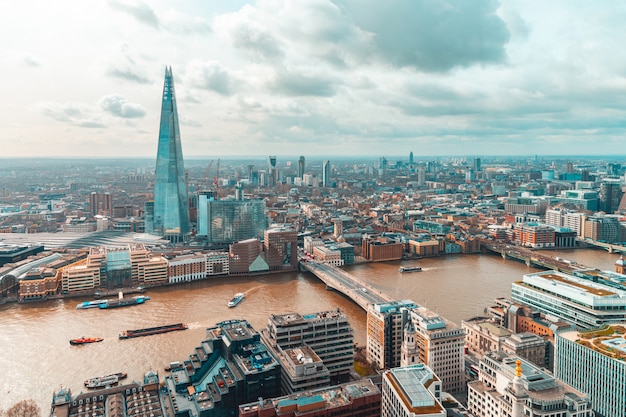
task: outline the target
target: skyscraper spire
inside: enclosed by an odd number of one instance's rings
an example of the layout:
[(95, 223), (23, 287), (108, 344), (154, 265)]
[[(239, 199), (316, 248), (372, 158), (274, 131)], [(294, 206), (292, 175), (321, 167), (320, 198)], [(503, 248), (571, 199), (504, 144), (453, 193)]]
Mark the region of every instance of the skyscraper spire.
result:
[(171, 67), (166, 67), (162, 99), (162, 103), (159, 136), (156, 166), (156, 176), (154, 194), (154, 202), (153, 225), (151, 232), (156, 234), (165, 236), (173, 241), (183, 241), (187, 239), (190, 233), (188, 200), (179, 125), (173, 77)]

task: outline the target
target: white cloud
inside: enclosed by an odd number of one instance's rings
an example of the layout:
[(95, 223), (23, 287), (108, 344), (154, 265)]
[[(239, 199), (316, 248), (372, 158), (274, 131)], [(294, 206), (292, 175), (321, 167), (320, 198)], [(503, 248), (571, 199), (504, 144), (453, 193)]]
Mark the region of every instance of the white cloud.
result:
[(146, 112), (142, 106), (138, 104), (129, 102), (123, 97), (114, 93), (113, 95), (104, 96), (98, 101), (102, 109), (114, 116), (124, 118), (140, 118), (145, 116)]

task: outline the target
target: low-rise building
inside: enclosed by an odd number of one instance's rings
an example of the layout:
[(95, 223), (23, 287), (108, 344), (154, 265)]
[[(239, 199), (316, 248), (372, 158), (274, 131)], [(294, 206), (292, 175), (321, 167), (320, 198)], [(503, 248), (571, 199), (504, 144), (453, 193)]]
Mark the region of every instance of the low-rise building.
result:
[(383, 373), (382, 392), (382, 417), (445, 417), (447, 413), (441, 402), (442, 383), (435, 373), (427, 366), (421, 363), (409, 366), (389, 369)]
[(298, 393), (271, 399), (260, 399), (254, 402), (239, 405), (239, 417), (352, 417), (356, 416), (363, 417), (379, 417), (381, 412), (381, 393), (378, 387), (367, 378), (359, 381), (347, 383), (330, 387)]

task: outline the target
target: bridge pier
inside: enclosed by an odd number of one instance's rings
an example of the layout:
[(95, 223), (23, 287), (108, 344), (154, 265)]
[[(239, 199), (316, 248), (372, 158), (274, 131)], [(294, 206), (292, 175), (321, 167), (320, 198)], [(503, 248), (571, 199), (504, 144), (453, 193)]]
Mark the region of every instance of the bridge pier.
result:
[(508, 260), (509, 258), (506, 252), (507, 251), (503, 251), (501, 254), (501, 255), (504, 260)]

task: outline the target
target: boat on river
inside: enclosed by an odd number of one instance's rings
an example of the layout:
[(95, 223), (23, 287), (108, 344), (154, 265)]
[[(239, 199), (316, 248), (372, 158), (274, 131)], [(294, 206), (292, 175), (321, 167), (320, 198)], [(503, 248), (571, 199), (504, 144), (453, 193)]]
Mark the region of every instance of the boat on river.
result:
[(422, 271), (422, 268), (418, 266), (413, 266), (415, 267), (400, 267), (398, 271), (403, 273), (406, 272), (418, 272)]
[(145, 336), (164, 333), (175, 331), (184, 330), (188, 329), (187, 325), (183, 323), (177, 323), (168, 325), (139, 329), (130, 330), (126, 330), (119, 334), (119, 339), (125, 339)]
[(244, 298), (244, 294), (242, 293), (238, 293), (233, 296), (233, 297), (228, 303), (228, 307), (234, 307), (241, 302)]
[(91, 378), (85, 381), (84, 382), (85, 387), (91, 389), (103, 388), (117, 385), (121, 379), (127, 378), (127, 373), (117, 373), (113, 374)]
[(80, 345), (84, 344), (100, 342), (103, 341), (103, 338), (97, 337), (79, 337), (81, 338), (70, 339), (69, 343), (71, 344), (69, 345)]
[(150, 299), (150, 297), (146, 295), (142, 295), (131, 297), (124, 297), (121, 291), (117, 299), (107, 299), (99, 300), (87, 301), (80, 303), (75, 307), (78, 309), (84, 309), (93, 308), (106, 309), (113, 308), (130, 306), (142, 304)]

